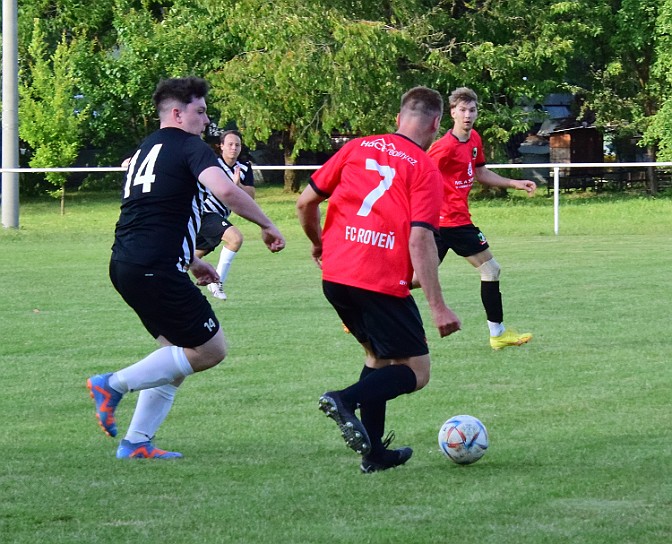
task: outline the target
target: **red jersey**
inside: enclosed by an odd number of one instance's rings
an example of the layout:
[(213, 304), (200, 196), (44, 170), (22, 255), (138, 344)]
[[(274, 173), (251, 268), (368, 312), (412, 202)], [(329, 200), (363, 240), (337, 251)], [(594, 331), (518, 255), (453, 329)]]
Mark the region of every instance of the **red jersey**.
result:
[(440, 220), (440, 227), (455, 227), (467, 225), (472, 222), (468, 204), (469, 193), (473, 185), (475, 168), (485, 166), (485, 159), (480, 135), (472, 128), (469, 139), (465, 142), (460, 142), (451, 130), (433, 144), (427, 153), (439, 168), (443, 179), (444, 194)]
[(409, 249), (411, 226), (422, 226), (434, 230), (438, 229), (441, 198), (443, 192), (440, 174), (423, 149), (409, 139), (399, 134), (384, 134), (351, 140), (312, 175), (311, 185), (320, 195), (328, 197), (328, 205), (322, 236), (323, 247), (322, 262), (323, 279), (368, 290), (405, 298), (410, 294), (409, 287), (413, 272)]

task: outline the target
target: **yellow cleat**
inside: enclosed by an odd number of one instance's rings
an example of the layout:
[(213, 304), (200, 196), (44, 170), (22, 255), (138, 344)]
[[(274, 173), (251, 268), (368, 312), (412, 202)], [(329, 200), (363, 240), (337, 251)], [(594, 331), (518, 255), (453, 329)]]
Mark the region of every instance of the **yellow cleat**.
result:
[(506, 347), (513, 346), (519, 346), (529, 342), (532, 338), (532, 333), (518, 333), (515, 331), (507, 329), (501, 336), (490, 336), (490, 342), (491, 348), (495, 350), (500, 350)]

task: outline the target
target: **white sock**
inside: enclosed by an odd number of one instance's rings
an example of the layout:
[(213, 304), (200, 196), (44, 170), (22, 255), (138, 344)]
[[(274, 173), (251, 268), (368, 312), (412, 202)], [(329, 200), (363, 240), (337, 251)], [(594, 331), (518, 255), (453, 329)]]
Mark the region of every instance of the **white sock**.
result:
[(124, 394), (130, 391), (137, 391), (151, 388), (174, 382), (177, 379), (191, 375), (194, 371), (189, 363), (182, 347), (174, 346), (166, 346), (156, 350), (142, 360), (113, 374), (110, 378), (109, 383), (112, 388)]
[(497, 337), (495, 336), (500, 336), (504, 333), (505, 329), (503, 323), (499, 323), (488, 321), (487, 321), (490, 332), (490, 336)]
[(225, 283), (231, 264), (237, 253), (225, 247), (223, 247), (221, 251), (219, 261), (216, 270), (220, 277), (220, 282), (222, 285)]
[(158, 429), (167, 416), (172, 406), (178, 386), (173, 383), (180, 383), (181, 379), (176, 382), (149, 389), (146, 389), (140, 392), (134, 413), (127, 432), (125, 438), (128, 442), (135, 443), (149, 441), (155, 436)]

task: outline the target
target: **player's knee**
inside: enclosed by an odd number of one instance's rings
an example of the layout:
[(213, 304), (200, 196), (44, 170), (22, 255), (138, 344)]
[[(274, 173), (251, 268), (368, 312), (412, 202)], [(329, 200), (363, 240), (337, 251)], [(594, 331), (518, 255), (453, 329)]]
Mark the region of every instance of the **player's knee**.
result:
[(214, 351), (211, 355), (212, 366), (216, 366), (224, 360), (228, 354), (228, 347), (225, 341), (218, 349)]
[(219, 338), (210, 341), (204, 345), (193, 349), (194, 353), (189, 359), (192, 366), (195, 372), (200, 372), (215, 367), (224, 360), (228, 352), (228, 346), (222, 335), (221, 339)]
[(493, 282), (499, 280), (501, 269), (499, 265), (495, 259), (491, 257), (491, 259), (482, 264), (478, 268), (482, 281), (488, 281)]
[(418, 391), (424, 388), (429, 382), (430, 378), (429, 373), (425, 374), (427, 375), (419, 376), (416, 373), (416, 386), (415, 391)]
[(422, 389), (429, 383), (430, 379), (430, 370), (429, 366), (425, 367), (419, 367), (412, 368), (415, 374), (416, 380), (416, 386), (414, 391), (418, 391)]
[(230, 251), (237, 252), (241, 248), (244, 240), (242, 233), (234, 227), (230, 227), (224, 234), (223, 239), (225, 245)]

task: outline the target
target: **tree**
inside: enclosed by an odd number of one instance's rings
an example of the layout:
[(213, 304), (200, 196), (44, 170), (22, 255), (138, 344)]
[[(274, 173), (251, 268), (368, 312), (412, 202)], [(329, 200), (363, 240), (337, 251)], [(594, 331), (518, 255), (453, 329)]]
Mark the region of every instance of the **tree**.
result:
[(89, 55), (81, 58), (77, 68), (81, 76), (82, 92), (97, 115), (91, 119), (91, 139), (94, 144), (103, 147), (106, 158), (114, 163), (134, 147), (147, 135), (158, 127), (158, 121), (151, 97), (159, 79), (189, 75), (207, 76), (209, 72), (220, 65), (222, 56), (230, 56), (222, 45), (228, 39), (221, 13), (227, 7), (219, 5), (215, 12), (210, 11), (206, 2), (179, 0), (159, 9), (149, 1), (140, 5), (132, 0), (116, 0), (112, 25), (116, 39), (113, 47), (104, 50), (92, 48)]
[[(235, 120), (245, 134), (257, 141), (266, 141), (275, 133), (280, 133), (285, 164), (292, 165), (301, 150), (331, 150), (331, 135), (376, 131), (392, 128), (400, 94), (411, 81), (422, 83), (422, 77), (409, 68), (421, 55), (406, 34), (380, 21), (349, 20), (331, 3), (333, 7), (284, 1), (274, 3), (258, 2), (254, 10), (249, 3), (236, 4), (229, 16), (228, 32), (239, 44), (239, 53), (210, 76), (213, 86), (213, 103), (222, 113), (223, 118)], [(292, 192), (299, 189), (293, 171), (287, 170), (285, 176), (285, 189)]]
[[(598, 125), (611, 131), (616, 139), (646, 135), (644, 140), (650, 160), (655, 161), (657, 156), (657, 142), (662, 136), (651, 123), (659, 114), (659, 98), (665, 82), (654, 70), (657, 55), (656, 36), (659, 19), (659, 0), (623, 0), (614, 4), (614, 9), (608, 20), (609, 26), (602, 41), (595, 43), (602, 52), (603, 63), (595, 63), (591, 66), (592, 86), (586, 90), (587, 100), (585, 105), (595, 111)], [(655, 194), (658, 188), (654, 169), (649, 169), (649, 191)]]
[[(302, 151), (329, 151), (333, 136), (391, 131), (400, 95), (414, 85), (425, 84), (447, 95), (457, 86), (469, 86), (478, 92), (481, 104), (479, 126), (491, 159), (498, 159), (494, 151), (514, 133), (526, 130), (533, 120), (522, 104), (540, 102), (551, 92), (572, 92), (585, 98), (584, 106), (594, 112), (599, 126), (621, 136), (640, 134), (652, 154), (672, 155), (672, 145), (665, 129), (672, 114), (670, 103), (670, 17), (672, 0), (553, 0), (492, 2), (488, 0), (386, 0), (377, 3), (360, 0), (192, 0), (122, 0), (88, 6), (76, 0), (23, 0), (20, 12), (22, 77), (32, 86), (29, 48), (33, 42), (32, 17), (43, 16), (44, 56), (53, 55), (61, 41), (78, 41), (72, 75), (92, 114), (87, 119), (85, 141), (104, 148), (112, 162), (158, 126), (150, 96), (159, 78), (196, 74), (212, 82), (209, 113), (225, 123), (235, 121), (250, 143), (279, 139), (286, 164), (292, 164)], [(286, 171), (286, 190), (299, 189), (293, 171)], [(446, 114), (444, 128), (451, 123)]]
[[(19, 112), (20, 119), (19, 130), (20, 137), (32, 147), (33, 155), (29, 163), (32, 168), (67, 167), (73, 164), (82, 145), (82, 129), (89, 116), (88, 108), (78, 109), (76, 94), (78, 86), (74, 71), (74, 62), (79, 46), (78, 40), (74, 39), (69, 42), (64, 35), (52, 56), (48, 54), (44, 35), (39, 18), (35, 19), (28, 59), (30, 74), (21, 78)], [(45, 173), (46, 179), (58, 188), (51, 192), (52, 196), (61, 197), (61, 213), (64, 213), (66, 175), (59, 173)]]
[(599, 34), (606, 10), (605, 2), (541, 0), (534, 2), (515, 0), (504, 2), (470, 2), (455, 0), (450, 10), (442, 9), (440, 4), (425, 14), (426, 30), (421, 38), (426, 44), (429, 52), (427, 62), (436, 65), (439, 76), (435, 86), (446, 93), (459, 86), (469, 86), (477, 92), (481, 105), (478, 125), (485, 141), (491, 143), (506, 143), (512, 133), (526, 130), (533, 120), (522, 106), (527, 103), (543, 103), (544, 97), (551, 93), (566, 92), (587, 84), (584, 59), (589, 57), (595, 39)]
[(672, 134), (669, 129), (672, 123), (672, 0), (663, 0), (660, 4), (655, 26), (655, 59), (652, 70), (653, 76), (658, 83), (657, 96), (661, 105), (659, 110), (654, 114), (651, 122), (645, 130), (643, 140), (648, 146), (657, 145), (659, 159), (663, 161), (672, 161)]

